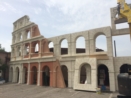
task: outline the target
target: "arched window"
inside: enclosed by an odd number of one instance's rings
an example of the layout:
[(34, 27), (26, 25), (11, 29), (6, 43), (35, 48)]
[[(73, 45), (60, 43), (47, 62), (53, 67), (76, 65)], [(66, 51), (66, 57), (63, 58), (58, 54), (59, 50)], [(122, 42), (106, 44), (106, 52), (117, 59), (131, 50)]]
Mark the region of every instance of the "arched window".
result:
[(61, 42), (61, 55), (68, 54), (68, 44), (66, 39), (63, 39)]
[(20, 34), (20, 41), (24, 40), (23, 39), (22, 34)]
[(21, 56), (21, 47), (20, 46), (18, 47), (17, 56)]
[(54, 46), (53, 42), (49, 42), (49, 46), (50, 52), (54, 52)]
[(91, 82), (91, 66), (88, 64), (83, 64), (80, 69), (80, 83), (83, 84), (90, 84)]
[(107, 51), (107, 45), (106, 36), (104, 35), (100, 35), (98, 36), (97, 36), (95, 45), (96, 51), (97, 52)]
[(85, 38), (83, 37), (78, 37), (76, 40), (76, 53), (85, 53)]
[(27, 33), (27, 39), (31, 38), (30, 37), (30, 33), (31, 34), (29, 30)]
[(28, 55), (29, 53), (29, 45), (25, 46), (25, 55)]
[(35, 46), (35, 53), (38, 53), (39, 51), (39, 47), (38, 42)]

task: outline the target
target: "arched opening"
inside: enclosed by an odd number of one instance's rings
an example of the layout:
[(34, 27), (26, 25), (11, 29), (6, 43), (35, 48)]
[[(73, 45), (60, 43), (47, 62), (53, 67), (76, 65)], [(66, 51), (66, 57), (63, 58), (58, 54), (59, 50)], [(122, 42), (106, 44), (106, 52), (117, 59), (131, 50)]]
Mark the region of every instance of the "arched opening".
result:
[(28, 55), (29, 53), (29, 45), (25, 46), (25, 55)]
[(19, 71), (20, 73), (18, 66), (16, 69), (16, 82), (19, 83)]
[(98, 66), (98, 87), (101, 87), (102, 90), (109, 90), (109, 85), (110, 87), (109, 82), (109, 76), (108, 67), (107, 69), (106, 65), (102, 64)]
[(120, 68), (120, 73), (130, 73), (131, 67), (131, 65), (129, 64), (123, 64)]
[(76, 40), (76, 53), (85, 53), (86, 49), (85, 51), (85, 38), (83, 37), (78, 37)]
[(26, 67), (25, 66), (23, 71), (24, 73), (24, 82), (26, 85), (28, 76), (28, 71)]
[(61, 42), (61, 55), (69, 54), (68, 53), (68, 43), (66, 39), (63, 39)]
[(96, 37), (95, 45), (96, 51), (97, 52), (107, 51), (107, 45), (106, 36), (104, 35), (100, 35)]
[(43, 76), (43, 85), (46, 86), (50, 86), (50, 70), (48, 66), (45, 66), (43, 69), (42, 78)]
[(22, 34), (20, 34), (20, 41), (24, 40), (23, 39)]
[(30, 33), (31, 34), (29, 30), (27, 33), (27, 39), (31, 38), (30, 37)]
[(50, 52), (54, 52), (54, 46), (53, 42), (49, 42), (49, 46)]
[(32, 84), (37, 84), (37, 68), (34, 66), (32, 69)]
[(68, 87), (68, 68), (64, 65), (62, 65), (61, 68), (64, 80), (66, 87)]
[(10, 82), (13, 82), (13, 68), (11, 66), (10, 73)]
[(90, 84), (91, 82), (91, 66), (88, 64), (83, 64), (80, 69), (80, 84)]
[(22, 47), (18, 46), (17, 51), (17, 55), (18, 57), (21, 56), (21, 48)]
[(39, 51), (39, 47), (38, 42), (35, 46), (35, 53), (38, 53)]

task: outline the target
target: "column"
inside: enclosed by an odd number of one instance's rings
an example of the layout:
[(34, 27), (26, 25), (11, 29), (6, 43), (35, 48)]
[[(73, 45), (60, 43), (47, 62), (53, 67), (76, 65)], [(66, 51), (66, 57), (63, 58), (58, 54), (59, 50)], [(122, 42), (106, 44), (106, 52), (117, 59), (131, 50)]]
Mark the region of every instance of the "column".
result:
[(115, 81), (116, 89), (118, 92), (118, 82), (117, 77), (120, 73), (121, 72), (116, 72), (115, 75)]
[(85, 40), (85, 44), (86, 54), (89, 55), (90, 53), (90, 41), (89, 40)]
[(55, 55), (59, 60), (61, 53), (60, 45), (58, 44), (54, 44), (54, 51), (55, 49), (54, 53)]
[(25, 48), (25, 44), (23, 44), (22, 47), (22, 58), (23, 60), (26, 53)]
[(31, 41), (29, 44), (29, 58), (31, 58), (32, 48)]
[(69, 88), (73, 87), (72, 82), (72, 71), (68, 71), (68, 87), (71, 87)]
[(71, 42), (68, 42), (68, 55), (71, 55), (72, 53), (71, 48), (72, 50)]
[(71, 51), (72, 55), (75, 55), (76, 53), (76, 42), (72, 42), (71, 44), (72, 48), (71, 46)]
[(24, 73), (23, 75), (24, 71), (23, 64), (21, 64), (20, 77), (19, 83), (24, 83)]
[(109, 80), (110, 84), (110, 91), (116, 91), (115, 84), (115, 76), (114, 72), (109, 72), (109, 78), (110, 82)]
[(31, 84), (30, 83), (30, 71), (31, 73), (30, 68), (30, 63), (28, 63), (28, 76), (27, 85)]
[(95, 39), (90, 39), (90, 48), (89, 46), (90, 50), (90, 53), (92, 53), (96, 52), (95, 45)]
[(20, 47), (21, 51), (21, 61), (23, 58), (23, 44), (21, 44), (21, 49)]
[(12, 81), (13, 83), (16, 82), (16, 71), (13, 70), (13, 77)]
[(37, 86), (40, 86), (40, 72), (41, 74), (40, 66), (40, 62), (38, 62), (39, 66), (38, 64), (38, 70), (37, 74), (38, 72), (37, 81)]
[(33, 33), (32, 29), (32, 25), (31, 27), (30, 34), (30, 38), (32, 38), (32, 33)]
[(19, 77), (18, 84), (20, 84), (22, 79), (21, 80), (22, 76), (22, 71), (19, 66)]
[(41, 52), (42, 49), (41, 48), (41, 40), (39, 40), (39, 57), (41, 57), (42, 50)]

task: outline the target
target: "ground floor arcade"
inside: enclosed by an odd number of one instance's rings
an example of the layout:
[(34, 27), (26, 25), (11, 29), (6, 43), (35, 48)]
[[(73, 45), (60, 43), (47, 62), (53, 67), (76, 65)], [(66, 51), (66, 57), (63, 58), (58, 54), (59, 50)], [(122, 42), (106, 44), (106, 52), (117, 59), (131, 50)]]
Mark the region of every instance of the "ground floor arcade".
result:
[[(115, 86), (112, 85), (117, 85), (115, 78), (117, 78), (115, 74), (115, 72), (111, 72), (110, 67), (104, 63), (98, 64), (97, 63), (95, 67), (92, 66), (96, 64), (93, 64), (87, 60), (87, 62), (85, 63), (77, 63), (74, 70), (70, 69), (66, 64), (64, 65), (55, 66), (55, 63), (53, 62), (44, 62), (24, 63), (20, 65), (11, 65), (10, 70), (10, 82), (20, 83), (24, 83), (30, 85), (46, 86), (57, 87), (71, 87), (75, 89), (93, 91), (98, 87), (102, 88), (103, 90), (114, 91), (115, 91)], [(122, 64), (119, 68), (119, 73), (127, 72), (130, 68), (129, 69), (129, 64)], [(75, 74), (74, 75), (71, 79), (71, 73)], [(71, 81), (75, 81), (72, 84), (75, 84), (71, 86), (71, 82)], [(77, 67), (78, 64), (79, 65), (78, 68)]]

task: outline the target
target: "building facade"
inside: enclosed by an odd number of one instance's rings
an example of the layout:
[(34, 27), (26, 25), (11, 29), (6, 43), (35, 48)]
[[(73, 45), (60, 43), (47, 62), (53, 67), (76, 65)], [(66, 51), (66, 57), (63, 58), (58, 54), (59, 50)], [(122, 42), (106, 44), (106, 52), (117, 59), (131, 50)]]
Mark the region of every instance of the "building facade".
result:
[[(109, 26), (80, 32), (58, 36), (46, 39), (45, 37), (41, 35), (38, 26), (34, 23), (29, 21), (29, 17), (25, 16), (19, 19), (15, 22), (14, 23), (14, 30), (12, 33), (12, 43), (11, 47), (12, 49), (11, 53), (10, 72), (10, 79), (9, 77), (10, 82), (22, 83), (31, 84), (38, 84), (36, 85), (41, 86), (62, 87), (60, 88), (69, 87), (78, 90), (96, 91), (96, 88), (104, 85), (107, 90), (114, 91), (118, 90), (117, 81), (117, 76), (120, 72), (121, 66), (123, 66), (127, 64), (131, 64), (131, 57), (113, 57), (113, 52), (112, 37), (120, 35), (129, 34), (129, 30), (128, 28), (119, 30), (116, 29), (115, 19), (117, 12), (116, 8), (111, 8), (111, 22), (112, 27)], [(96, 42), (96, 38), (100, 35), (104, 35), (106, 36), (107, 46), (107, 51), (96, 51), (96, 47), (95, 46)], [(79, 36), (83, 36), (85, 39), (85, 53), (77, 53), (76, 45), (76, 41)], [(68, 50), (67, 48), (66, 54), (61, 54), (62, 49), (61, 48), (61, 43), (63, 39), (67, 39), (68, 45)], [(48, 46), (50, 42), (53, 42), (54, 46), (52, 50), (54, 52), (50, 51), (49, 46)]]

